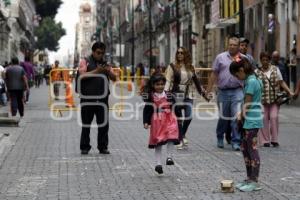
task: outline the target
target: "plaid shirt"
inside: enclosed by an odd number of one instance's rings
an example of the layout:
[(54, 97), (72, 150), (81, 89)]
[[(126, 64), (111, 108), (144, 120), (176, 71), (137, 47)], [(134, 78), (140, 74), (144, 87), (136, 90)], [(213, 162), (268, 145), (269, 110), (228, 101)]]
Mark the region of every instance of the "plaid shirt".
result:
[(256, 73), (261, 80), (262, 80), (263, 84), (262, 100), (262, 104), (269, 104), (276, 103), (277, 94), (279, 93), (279, 88), (277, 84), (278, 80), (277, 79), (277, 67), (273, 65), (271, 65), (270, 71), (271, 69), (271, 74), (270, 79), (265, 75), (263, 71), (259, 67), (256, 71)]

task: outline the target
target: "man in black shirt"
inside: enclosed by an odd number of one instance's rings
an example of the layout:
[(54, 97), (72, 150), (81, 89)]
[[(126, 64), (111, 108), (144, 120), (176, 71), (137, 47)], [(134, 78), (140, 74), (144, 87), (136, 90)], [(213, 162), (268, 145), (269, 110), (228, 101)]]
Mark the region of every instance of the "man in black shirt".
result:
[(81, 154), (87, 154), (91, 148), (90, 141), (90, 127), (95, 114), (98, 128), (98, 147), (99, 153), (104, 154), (109, 154), (108, 147), (108, 136), (109, 124), (108, 119), (109, 117), (108, 112), (109, 108), (108, 103), (109, 93), (109, 80), (115, 81), (116, 77), (113, 73), (111, 69), (106, 63), (103, 58), (105, 53), (105, 44), (99, 42), (95, 42), (92, 47), (92, 55), (87, 58), (81, 60), (79, 68), (79, 73), (80, 75), (77, 81), (78, 87), (78, 92), (80, 96), (82, 128), (80, 146)]

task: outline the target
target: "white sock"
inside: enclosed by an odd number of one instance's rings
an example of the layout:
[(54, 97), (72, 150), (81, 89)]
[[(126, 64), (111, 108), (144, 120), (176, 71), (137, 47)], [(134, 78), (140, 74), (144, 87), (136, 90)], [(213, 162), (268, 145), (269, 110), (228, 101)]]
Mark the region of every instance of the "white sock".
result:
[(173, 142), (168, 142), (167, 145), (167, 158), (172, 158), (172, 151), (174, 146)]
[(161, 158), (162, 160), (162, 146), (159, 146), (155, 147), (155, 153), (156, 165), (162, 165), (161, 162), (162, 164)]

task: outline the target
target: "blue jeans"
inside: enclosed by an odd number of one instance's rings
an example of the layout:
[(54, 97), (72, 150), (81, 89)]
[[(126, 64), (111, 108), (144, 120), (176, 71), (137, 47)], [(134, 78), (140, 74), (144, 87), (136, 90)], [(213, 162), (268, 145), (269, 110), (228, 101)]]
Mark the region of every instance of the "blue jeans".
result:
[(179, 140), (182, 141), (182, 140), (185, 136), (188, 128), (192, 120), (192, 115), (193, 99), (185, 99), (184, 101), (184, 105), (175, 106), (175, 112), (178, 119), (179, 136)]
[(242, 88), (241, 88), (236, 89), (218, 90), (218, 95), (217, 99), (219, 111), (219, 118), (216, 130), (218, 140), (223, 140), (224, 136), (224, 134), (231, 126), (232, 136), (232, 144), (240, 144), (241, 135), (238, 131), (237, 123), (236, 118), (237, 113), (241, 110), (241, 105), (243, 101), (244, 96)]
[(6, 105), (7, 103), (6, 93), (1, 93), (0, 91), (0, 105)]

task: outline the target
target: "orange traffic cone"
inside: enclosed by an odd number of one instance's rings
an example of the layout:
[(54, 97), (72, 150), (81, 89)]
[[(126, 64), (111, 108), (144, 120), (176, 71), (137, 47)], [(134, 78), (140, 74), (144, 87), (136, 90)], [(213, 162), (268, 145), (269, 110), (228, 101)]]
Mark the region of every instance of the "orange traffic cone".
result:
[(132, 89), (132, 84), (131, 80), (128, 80), (127, 88), (129, 92), (130, 91), (131, 93)]

